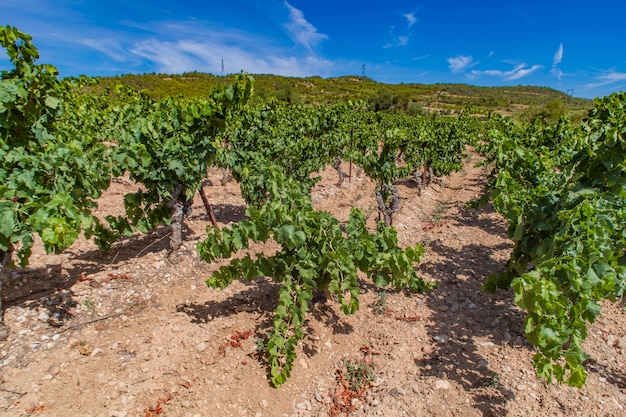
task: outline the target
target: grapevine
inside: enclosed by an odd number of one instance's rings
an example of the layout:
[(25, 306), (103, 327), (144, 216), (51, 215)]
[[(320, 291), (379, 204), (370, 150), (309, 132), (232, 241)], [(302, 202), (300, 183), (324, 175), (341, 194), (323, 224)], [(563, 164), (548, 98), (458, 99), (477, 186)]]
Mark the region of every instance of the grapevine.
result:
[[(491, 278), (485, 286), (490, 290), (511, 285), (515, 293), (515, 303), (526, 311), (525, 330), (529, 341), (539, 349), (532, 359), (538, 374), (549, 381), (553, 379), (578, 387), (584, 384), (587, 374), (584, 365), (586, 356), (581, 347), (587, 336), (587, 323), (593, 323), (601, 311), (599, 301), (623, 296), (626, 283), (626, 206), (626, 133), (626, 94), (618, 93), (597, 101), (586, 122), (579, 130), (570, 126), (564, 119), (555, 127), (523, 127), (520, 133), (494, 137), (491, 158), (495, 165), (492, 196), (495, 206), (509, 221), (508, 233), (515, 245), (505, 272)], [(509, 130), (515, 131), (516, 127), (508, 126)], [(497, 128), (491, 132), (497, 136)]]
[[(14, 67), (11, 71), (2, 71), (0, 85), (0, 200), (0, 252), (3, 267), (8, 263), (15, 251), (21, 265), (26, 265), (31, 255), (34, 234), (39, 235), (47, 252), (59, 253), (73, 243), (82, 231), (89, 237), (99, 222), (90, 212), (96, 205), (95, 201), (109, 185), (111, 166), (107, 147), (90, 136), (75, 129), (64, 129), (59, 122), (64, 111), (63, 101), (73, 94), (71, 84), (58, 80), (56, 67), (36, 63), (39, 55), (29, 36), (12, 26), (0, 26), (0, 40)], [(6, 336), (6, 331), (0, 330), (0, 336)]]

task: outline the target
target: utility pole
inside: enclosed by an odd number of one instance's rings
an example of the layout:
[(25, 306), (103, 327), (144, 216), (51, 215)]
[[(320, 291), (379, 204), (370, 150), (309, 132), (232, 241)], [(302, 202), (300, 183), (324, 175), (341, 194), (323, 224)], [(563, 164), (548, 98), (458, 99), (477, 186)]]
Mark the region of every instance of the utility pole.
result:
[(221, 76), (224, 76), (225, 75), (224, 66), (224, 61), (222, 58), (221, 63)]
[(365, 77), (365, 74), (366, 66), (364, 63), (362, 66), (362, 79), (366, 78)]
[(574, 89), (569, 89), (567, 90), (568, 100), (567, 98), (568, 103), (567, 104), (569, 105), (571, 100), (571, 96), (572, 98), (574, 94)]

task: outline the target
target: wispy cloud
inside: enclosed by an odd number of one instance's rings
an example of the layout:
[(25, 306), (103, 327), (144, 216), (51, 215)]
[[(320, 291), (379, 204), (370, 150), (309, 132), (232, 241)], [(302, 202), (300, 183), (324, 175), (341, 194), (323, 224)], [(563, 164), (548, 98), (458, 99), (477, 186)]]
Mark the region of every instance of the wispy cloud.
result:
[(472, 70), (470, 74), (473, 77), (486, 76), (494, 76), (503, 78), (504, 80), (511, 81), (520, 79), (529, 75), (544, 67), (540, 65), (535, 65), (528, 67), (526, 63), (521, 63), (516, 65), (513, 69), (508, 71), (496, 70)]
[(414, 25), (418, 20), (416, 17), (414, 12), (410, 12), (412, 13), (407, 13), (403, 15), (408, 21), (408, 26), (410, 27)]
[(95, 50), (104, 54), (111, 59), (117, 62), (121, 62), (125, 61), (128, 57), (128, 52), (123, 49), (115, 39), (98, 39), (89, 38), (85, 39), (79, 39), (78, 42)]
[(253, 73), (271, 73), (280, 75), (301, 76), (326, 73), (332, 67), (331, 63), (325, 60), (311, 56), (300, 58), (295, 56), (285, 55), (266, 49), (253, 51), (237, 45), (230, 46), (219, 42), (203, 41), (163, 41), (151, 39), (137, 43), (130, 51), (154, 64), (158, 72), (167, 73), (180, 73), (194, 71), (204, 71), (216, 73), (220, 72), (222, 59), (227, 58), (225, 62), (228, 72), (236, 72), (243, 70)]
[(318, 32), (317, 30), (310, 22), (306, 20), (302, 11), (292, 6), (286, 1), (284, 4), (289, 11), (288, 21), (284, 25), (290, 38), (296, 43), (306, 48), (310, 52), (315, 51), (323, 40), (328, 39), (328, 35)]
[(143, 35), (140, 39), (128, 37), (116, 39), (90, 37), (80, 43), (99, 52), (113, 61), (132, 64), (135, 70), (165, 73), (179, 73), (197, 71), (220, 73), (223, 58), (226, 72), (231, 73), (243, 70), (253, 73), (270, 73), (289, 76), (328, 75), (337, 67), (314, 51), (319, 42), (327, 36), (320, 34), (308, 23), (297, 9), (291, 8), (288, 13), (284, 13), (279, 25), (283, 27), (298, 47), (294, 48), (288, 44), (281, 44), (279, 40), (256, 33), (199, 20), (159, 21), (133, 23), (129, 21), (123, 23), (125, 27), (140, 27)]
[(560, 81), (562, 76), (563, 75), (561, 69), (559, 67), (563, 59), (563, 44), (561, 43), (553, 58), (553, 63), (551, 71), (552, 75), (557, 76), (557, 77)]
[(414, 24), (418, 22), (416, 15), (419, 10), (419, 8), (413, 11), (401, 15), (407, 20), (407, 28), (403, 30), (405, 33), (401, 35), (396, 35), (396, 30), (395, 26), (390, 26), (389, 31), (389, 35), (390, 41), (383, 45), (384, 49), (390, 48), (403, 47), (407, 45), (413, 33), (407, 29), (411, 28)]
[(612, 70), (602, 72), (604, 73), (593, 78), (595, 82), (591, 83), (585, 85), (585, 88), (591, 89), (613, 84), (621, 82), (626, 82), (626, 73), (622, 72), (619, 72)]
[(449, 65), (450, 70), (454, 73), (458, 73), (465, 70), (470, 68), (478, 64), (478, 61), (474, 61), (472, 56), (468, 56), (458, 55), (459, 56), (447, 58), (447, 61)]
[(487, 55), (486, 59), (488, 59), (492, 57), (494, 55), (495, 51), (493, 50), (492, 49), (488, 55)]
[(408, 13), (403, 14), (402, 16), (406, 18), (408, 22), (408, 27), (412, 27), (414, 24), (418, 22), (417, 13), (421, 8), (421, 6), (413, 11)]
[[(407, 45), (410, 39), (411, 35), (410, 33), (407, 35), (395, 36), (393, 41), (390, 42), (384, 45), (383, 44), (383, 48), (388, 48), (403, 47)], [(393, 31), (393, 27), (392, 26), (391, 31)]]

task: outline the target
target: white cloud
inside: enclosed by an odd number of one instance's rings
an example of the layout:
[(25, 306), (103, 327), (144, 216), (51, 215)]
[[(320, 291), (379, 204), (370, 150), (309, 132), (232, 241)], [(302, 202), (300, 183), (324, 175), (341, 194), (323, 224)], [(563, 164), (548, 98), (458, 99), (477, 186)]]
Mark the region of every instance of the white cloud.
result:
[(472, 67), (478, 64), (480, 62), (474, 62), (472, 56), (465, 56), (459, 55), (459, 56), (448, 58), (447, 61), (449, 63), (449, 67), (452, 73), (458, 73), (464, 70)]
[(298, 44), (304, 47), (310, 52), (315, 50), (323, 40), (328, 39), (327, 35), (318, 32), (314, 26), (304, 18), (304, 14), (298, 9), (292, 6), (285, 0), (285, 5), (289, 11), (289, 21), (283, 25), (287, 31), (290, 38)]
[(562, 61), (563, 57), (563, 44), (561, 43), (553, 58), (553, 63), (551, 73), (556, 76), (560, 80), (561, 80), (562, 72), (560, 68), (558, 67)]
[(493, 50), (492, 49), (488, 55), (487, 55), (486, 59), (488, 59), (492, 57), (494, 55), (495, 51)]
[[(395, 35), (394, 32), (396, 28), (394, 26), (390, 26), (389, 31), (389, 35), (390, 41), (383, 45), (383, 48), (387, 49), (388, 48), (403, 47), (407, 45), (412, 35), (410, 31), (406, 30), (404, 35)], [(408, 28), (412, 27), (418, 20), (416, 15), (419, 10), (419, 8), (415, 10), (415, 11), (403, 14), (401, 15), (407, 19), (408, 24)]]
[(410, 36), (410, 35), (406, 36), (399, 36), (398, 38), (398, 42), (397, 46), (406, 46), (409, 40)]
[(608, 70), (610, 71), (606, 71), (601, 75), (594, 77), (595, 82), (585, 85), (585, 87), (590, 89), (626, 81), (626, 73), (622, 72), (618, 72), (613, 70)]
[(410, 27), (414, 25), (418, 20), (415, 15), (415, 12), (410, 12), (412, 13), (407, 13), (403, 15), (408, 21), (408, 26)]
[(513, 69), (508, 71), (496, 70), (486, 70), (482, 71), (476, 70), (471, 71), (471, 76), (475, 77), (487, 75), (488, 76), (495, 76), (503, 78), (508, 81), (517, 80), (527, 76), (536, 71), (544, 67), (540, 65), (534, 65), (531, 67), (527, 68), (527, 64), (523, 63), (521, 64), (517, 64)]
[(86, 39), (79, 39), (78, 42), (95, 50), (104, 54), (108, 57), (117, 62), (122, 62), (126, 60), (129, 54), (118, 44), (118, 42), (112, 39), (98, 39), (88, 38)]
[(557, 51), (554, 55), (553, 64), (553, 66), (559, 65), (562, 61), (563, 57), (563, 44), (561, 43), (558, 50)]
[(411, 12), (403, 14), (402, 16), (407, 19), (408, 23), (408, 27), (412, 27), (414, 24), (418, 22), (417, 14), (421, 8), (422, 7), (418, 7), (418, 8)]
[(167, 73), (180, 73), (194, 71), (200, 71), (216, 73), (220, 73), (222, 58), (228, 73), (238, 72), (242, 70), (252, 73), (270, 73), (279, 75), (300, 76), (323, 74), (327, 73), (332, 67), (331, 62), (311, 56), (303, 58), (286, 55), (281, 55), (268, 49), (254, 50), (248, 50), (243, 47), (226, 45), (218, 42), (181, 40), (177, 41), (160, 41), (153, 38), (136, 44), (131, 52), (153, 63), (156, 67), (156, 72)]
[(157, 67), (157, 72), (164, 73), (181, 73), (198, 69), (200, 64), (199, 60), (185, 53), (177, 46), (179, 42), (164, 42), (154, 39), (150, 39), (136, 44), (131, 50), (131, 52), (153, 63)]
[[(298, 32), (294, 26), (293, 41), (304, 47), (295, 49), (285, 45), (279, 46), (278, 40), (239, 29), (210, 24), (199, 21), (171, 21), (154, 23), (150, 26), (154, 36), (134, 43), (128, 50), (136, 57), (140, 57), (149, 62), (158, 73), (180, 73), (194, 71), (220, 73), (222, 58), (226, 73), (236, 73), (242, 70), (252, 73), (269, 73), (288, 76), (330, 75), (336, 65), (311, 51), (315, 46), (314, 35), (298, 17), (298, 13), (290, 11), (290, 23), (304, 29)], [(300, 41), (295, 40), (295, 36), (299, 36)]]
[(411, 34), (410, 34), (406, 36), (397, 36), (393, 42), (388, 43), (383, 46), (383, 48), (402, 47), (406, 46), (408, 43), (411, 36)]

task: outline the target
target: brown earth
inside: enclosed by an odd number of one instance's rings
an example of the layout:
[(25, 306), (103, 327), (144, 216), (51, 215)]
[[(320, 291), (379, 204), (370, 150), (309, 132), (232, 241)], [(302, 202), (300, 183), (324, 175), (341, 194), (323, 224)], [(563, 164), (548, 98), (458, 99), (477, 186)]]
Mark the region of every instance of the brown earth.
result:
[[(187, 221), (180, 263), (172, 264), (166, 260), (168, 228), (123, 240), (106, 253), (99, 251), (92, 242), (81, 240), (61, 255), (46, 255), (38, 247), (28, 268), (11, 270), (2, 289), (6, 307), (5, 320), (11, 331), (8, 340), (0, 343), (0, 416), (317, 416), (337, 415), (338, 408), (331, 407), (343, 391), (337, 387), (337, 375), (348, 372), (344, 360), (360, 361), (361, 369), (371, 369), (376, 379), (360, 397), (348, 401), (356, 416), (626, 416), (626, 316), (622, 304), (603, 302), (603, 316), (591, 327), (587, 344), (589, 378), (584, 389), (546, 384), (535, 376), (531, 363), (533, 348), (523, 340), (523, 313), (512, 305), (511, 291), (488, 295), (479, 289), (487, 276), (502, 269), (511, 248), (502, 218), (489, 206), (475, 211), (463, 210), (463, 204), (481, 193), (483, 172), (469, 161), (463, 171), (429, 187), (419, 198), (413, 181), (397, 184), (404, 199), (394, 220), (402, 246), (425, 243), (426, 255), (418, 270), (423, 277), (438, 284), (435, 290), (418, 295), (388, 290), (383, 294), (363, 279), (359, 311), (350, 317), (342, 314), (335, 302), (316, 302), (308, 314), (307, 337), (298, 344), (298, 356), (290, 379), (279, 390), (269, 386), (265, 366), (256, 354), (256, 341), (271, 328), (278, 286), (264, 277), (251, 282), (235, 281), (226, 291), (209, 289), (203, 281), (226, 260), (209, 265), (199, 259), (194, 246), (204, 236), (209, 220), (198, 197), (191, 218)], [(377, 216), (372, 183), (362, 176), (336, 187), (336, 172), (329, 167), (312, 193), (315, 206), (345, 221), (352, 205), (363, 209), (372, 227)], [(245, 206), (235, 182), (219, 187), (219, 172), (212, 170), (208, 190), (220, 227), (244, 218)], [(123, 194), (134, 189), (129, 180), (117, 179), (101, 201), (101, 214), (121, 213)]]

